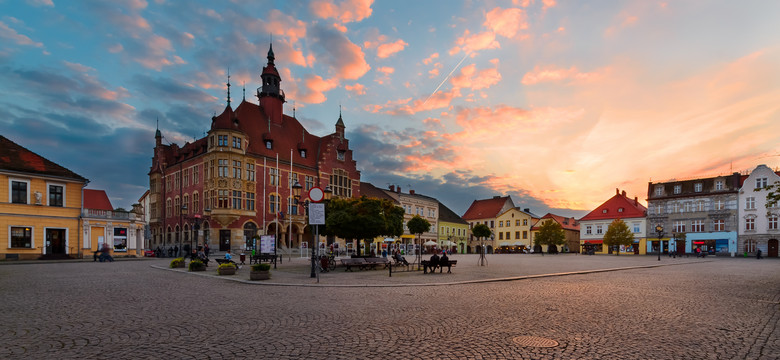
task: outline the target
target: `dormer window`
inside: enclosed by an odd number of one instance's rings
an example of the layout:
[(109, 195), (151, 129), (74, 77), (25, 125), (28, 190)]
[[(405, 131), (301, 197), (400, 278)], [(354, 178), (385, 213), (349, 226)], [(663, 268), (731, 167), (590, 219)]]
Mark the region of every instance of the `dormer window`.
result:
[(265, 143), (266, 149), (272, 149), (272, 140), (266, 140)]
[(603, 209), (602, 212), (604, 214), (605, 214), (609, 211), (607, 209)]
[(300, 154), (301, 158), (306, 158), (306, 150), (302, 149), (301, 151), (300, 149)]
[(674, 194), (680, 194), (681, 192), (681, 185), (674, 185)]
[(337, 153), (337, 160), (341, 160), (341, 161), (345, 160), (345, 151), (341, 150), (338, 150)]
[(624, 208), (620, 207), (622, 208), (618, 208), (618, 212), (621, 213), (624, 211)]
[(240, 137), (233, 137), (233, 148), (240, 149), (242, 148), (242, 144), (241, 143), (242, 141)]
[(218, 146), (222, 147), (225, 146), (225, 147), (228, 146), (228, 136), (226, 135), (218, 135)]
[(703, 184), (701, 183), (695, 183), (694, 186), (694, 191), (697, 192), (702, 192), (703, 188)]

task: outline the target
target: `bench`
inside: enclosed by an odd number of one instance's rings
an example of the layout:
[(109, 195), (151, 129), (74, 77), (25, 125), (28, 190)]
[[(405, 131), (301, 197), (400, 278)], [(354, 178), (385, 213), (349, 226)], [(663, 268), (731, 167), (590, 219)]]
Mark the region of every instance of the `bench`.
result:
[(448, 268), (448, 273), (451, 273), (451, 268), (452, 266), (456, 266), (457, 262), (457, 260), (448, 260), (448, 264), (442, 264), (440, 261), (436, 264), (432, 264), (430, 260), (423, 260), (422, 259), (421, 264), (423, 267), (424, 271), (427, 275), (428, 271), (427, 271), (430, 267), (431, 273), (434, 273), (436, 268), (440, 268), (440, 273), (442, 273), (445, 266)]
[(395, 259), (397, 258), (393, 257), (393, 266), (397, 267), (400, 266), (407, 266), (407, 267), (411, 264), (407, 261), (404, 260), (406, 259), (401, 260)]
[(352, 271), (351, 267), (355, 266), (362, 270), (366, 268), (367, 264), (362, 258), (349, 258), (345, 259), (340, 259), (341, 264), (345, 267), (345, 271)]
[(277, 256), (280, 263), (282, 262), (282, 255), (276, 255), (268, 253), (261, 253), (250, 257), (250, 264), (266, 262), (275, 264), (276, 266)]
[(366, 258), (364, 259), (367, 265), (371, 267), (371, 269), (375, 269), (378, 265), (383, 265), (384, 267), (382, 268), (387, 269), (390, 264), (390, 262), (387, 258), (381, 257), (376, 257), (372, 258)]
[(218, 259), (220, 258), (214, 260), (219, 264), (217, 265), (228, 264), (232, 264), (238, 268), (238, 265), (234, 262), (232, 260), (226, 259)]

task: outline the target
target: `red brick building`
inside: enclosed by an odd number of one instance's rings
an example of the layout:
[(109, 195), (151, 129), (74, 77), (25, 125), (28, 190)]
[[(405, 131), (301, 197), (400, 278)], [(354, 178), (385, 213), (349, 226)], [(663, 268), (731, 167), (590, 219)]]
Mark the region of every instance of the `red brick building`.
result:
[(211, 249), (224, 251), (228, 249), (239, 250), (253, 245), (253, 236), (260, 234), (278, 234), (277, 246), (298, 248), (301, 242), (311, 240), (311, 229), (306, 223), (303, 207), (295, 205), (290, 186), (297, 181), (303, 188), (302, 200), (306, 200), (309, 189), (330, 187), (334, 197), (360, 197), (360, 175), (345, 136), (345, 126), (340, 113), (333, 133), (322, 137), (310, 134), (296, 118), (283, 114), (285, 95), (280, 85), (282, 80), (274, 64), (274, 54), (271, 47), (267, 57), (268, 61), (261, 74), (262, 85), (257, 91), (258, 105), (244, 100), (234, 109), (230, 105), (229, 81), (227, 106), (221, 114), (212, 118), (210, 130), (206, 136), (191, 143), (164, 145), (160, 130), (155, 135), (154, 156), (149, 174), (150, 186), (149, 206), (153, 248), (208, 243)]

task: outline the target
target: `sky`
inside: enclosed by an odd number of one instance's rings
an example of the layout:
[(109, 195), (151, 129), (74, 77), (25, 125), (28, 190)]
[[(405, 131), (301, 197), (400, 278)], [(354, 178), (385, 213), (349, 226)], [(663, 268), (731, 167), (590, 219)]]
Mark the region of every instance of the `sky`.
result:
[(648, 183), (751, 171), (759, 164), (780, 165), (780, 1), (679, 0), (591, 1), (533, 0), (485, 1), (430, 0), (418, 1), (330, 0), (296, 1), (215, 1), (119, 0), (108, 1), (0, 0), (0, 134), (90, 180), (89, 188), (106, 190), (114, 206), (128, 208), (147, 190), (157, 120), (166, 142), (182, 145), (207, 133), (211, 116), (225, 109), (228, 70), (234, 107), (243, 96), (252, 103), (271, 43), (287, 100), (285, 114), (295, 114), (312, 135), (331, 134), (341, 111), (362, 180), (383, 188), (394, 185), (436, 198), (462, 216), (473, 200), (511, 194), (514, 204), (539, 215), (583, 216), (621, 190), (646, 204)]

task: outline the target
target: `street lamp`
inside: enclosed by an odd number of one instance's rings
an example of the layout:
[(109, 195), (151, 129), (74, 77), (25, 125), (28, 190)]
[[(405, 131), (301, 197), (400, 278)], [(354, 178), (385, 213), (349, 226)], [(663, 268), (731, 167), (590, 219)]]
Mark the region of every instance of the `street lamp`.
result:
[(660, 258), (662, 246), (661, 239), (664, 235), (664, 229), (662, 225), (658, 224), (655, 229), (659, 241), (658, 248), (658, 261), (660, 261)]
[[(179, 236), (179, 241), (181, 241), (183, 246), (183, 234), (184, 236), (183, 229), (183, 213), (187, 210), (187, 206), (184, 202), (180, 207), (180, 214), (179, 231), (178, 238)], [(184, 257), (191, 255), (185, 253)], [(190, 246), (190, 250), (191, 252), (191, 248)]]
[[(326, 186), (325, 190), (321, 190), (322, 193), (320, 198), (316, 198), (312, 199), (311, 197), (302, 203), (300, 203), (302, 187), (297, 180), (292, 186), (293, 196), (296, 206), (303, 204), (304, 206), (304, 212), (307, 220), (311, 220), (309, 216), (309, 210), (310, 200), (313, 202), (317, 202), (324, 201), (326, 204), (331, 199), (332, 193), (330, 186)], [(312, 253), (311, 258), (311, 270), (310, 277), (316, 277), (316, 258), (319, 248), (317, 242), (316, 242), (318, 234), (318, 225), (315, 225), (315, 231), (312, 238), (311, 249)]]

